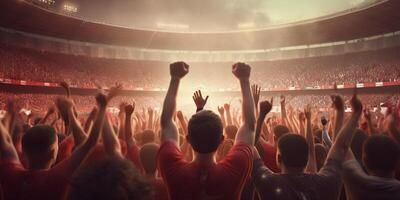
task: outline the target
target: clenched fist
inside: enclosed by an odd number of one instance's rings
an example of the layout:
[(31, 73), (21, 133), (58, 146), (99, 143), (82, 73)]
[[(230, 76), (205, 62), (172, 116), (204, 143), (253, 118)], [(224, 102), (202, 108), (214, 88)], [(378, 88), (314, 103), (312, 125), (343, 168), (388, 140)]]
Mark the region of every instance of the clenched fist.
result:
[(239, 63), (241, 62), (234, 64), (232, 67), (232, 73), (239, 79), (248, 79), (250, 77), (251, 67), (248, 65), (244, 63)]
[(189, 65), (184, 62), (176, 62), (171, 64), (170, 65), (170, 73), (171, 77), (178, 78), (183, 78), (189, 71)]

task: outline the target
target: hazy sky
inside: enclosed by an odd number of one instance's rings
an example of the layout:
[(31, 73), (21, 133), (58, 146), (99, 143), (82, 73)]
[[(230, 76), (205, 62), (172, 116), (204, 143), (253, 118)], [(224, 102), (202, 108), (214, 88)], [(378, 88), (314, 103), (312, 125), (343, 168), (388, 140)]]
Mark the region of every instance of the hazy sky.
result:
[(68, 0), (74, 3), (79, 7), (79, 15), (91, 19), (126, 26), (154, 28), (158, 23), (177, 24), (184, 24), (189, 26), (191, 30), (228, 30), (237, 29), (239, 23), (253, 23), (259, 26), (284, 23), (313, 18), (345, 10), (366, 3), (372, 2), (377, 0)]

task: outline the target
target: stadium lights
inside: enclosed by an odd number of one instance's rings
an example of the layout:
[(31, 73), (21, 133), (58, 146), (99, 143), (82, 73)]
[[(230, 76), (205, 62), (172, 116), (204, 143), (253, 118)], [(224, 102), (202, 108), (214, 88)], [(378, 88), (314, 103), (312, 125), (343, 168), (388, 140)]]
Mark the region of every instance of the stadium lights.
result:
[(157, 26), (158, 28), (173, 29), (189, 29), (189, 25), (183, 24), (177, 24), (163, 23), (159, 22), (158, 24), (157, 22)]
[(74, 5), (70, 3), (64, 3), (63, 8), (64, 11), (72, 13), (76, 13), (78, 10), (77, 6)]
[(55, 2), (55, 0), (37, 0), (38, 2), (49, 5), (53, 5)]

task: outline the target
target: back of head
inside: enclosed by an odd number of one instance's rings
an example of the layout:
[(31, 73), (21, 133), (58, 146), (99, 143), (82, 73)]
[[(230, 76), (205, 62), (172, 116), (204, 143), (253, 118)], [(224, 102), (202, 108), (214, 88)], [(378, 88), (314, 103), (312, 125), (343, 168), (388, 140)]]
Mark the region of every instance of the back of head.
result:
[(391, 172), (395, 170), (399, 162), (400, 150), (399, 144), (397, 144), (394, 140), (387, 136), (381, 135), (372, 136), (367, 139), (364, 144), (363, 149), (363, 161), (368, 170), (373, 171), (380, 171)]
[(239, 129), (235, 126), (233, 125), (229, 125), (225, 127), (225, 133), (227, 137), (227, 139), (235, 140), (236, 134), (238, 130)]
[(79, 171), (75, 176), (71, 182), (68, 197), (69, 200), (119, 200), (142, 199), (151, 199), (152, 193), (151, 188), (148, 183), (144, 181), (139, 172), (130, 162), (124, 159), (116, 158), (111, 158), (92, 163)]
[(54, 150), (54, 145), (57, 144), (57, 135), (54, 128), (50, 126), (46, 125), (37, 125), (27, 130), (22, 139), (22, 144), (23, 152), (29, 157), (33, 155), (46, 155), (50, 153), (50, 152)]
[(156, 159), (159, 148), (159, 145), (158, 145), (154, 143), (149, 143), (144, 145), (143, 145), (140, 150), (139, 155), (140, 161), (146, 174), (155, 174), (157, 168)]
[(145, 130), (142, 132), (141, 139), (141, 144), (143, 145), (148, 143), (152, 143), (155, 142), (155, 134), (153, 130)]
[(223, 139), (223, 129), (222, 122), (219, 116), (213, 112), (208, 110), (203, 110), (193, 115), (189, 121), (188, 126), (188, 138), (190, 143), (193, 148), (193, 150), (199, 153), (204, 153), (202, 154), (211, 153), (216, 151), (220, 143)]
[(278, 141), (278, 152), (280, 156), (281, 161), (286, 167), (297, 168), (304, 168), (307, 164), (308, 160), (308, 156), (309, 150), (307, 142), (304, 137), (301, 136), (297, 134), (285, 134), (285, 135), (281, 137)]
[(362, 156), (362, 151), (364, 142), (367, 140), (368, 136), (362, 129), (356, 129), (354, 135), (354, 136), (351, 143), (351, 149), (356, 159), (361, 162)]
[(288, 128), (289, 127), (287, 127), (284, 125), (278, 125), (274, 127), (273, 132), (275, 141), (277, 141), (284, 135), (289, 133), (290, 132)]

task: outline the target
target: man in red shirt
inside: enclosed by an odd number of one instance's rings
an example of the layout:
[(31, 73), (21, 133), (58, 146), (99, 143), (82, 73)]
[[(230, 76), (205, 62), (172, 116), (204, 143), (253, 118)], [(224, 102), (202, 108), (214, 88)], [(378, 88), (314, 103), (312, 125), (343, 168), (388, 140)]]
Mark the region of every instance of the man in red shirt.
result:
[[(91, 150), (95, 147), (103, 125), (107, 101), (106, 97), (100, 94), (96, 98), (99, 108), (99, 112), (96, 120), (88, 138), (85, 138), (83, 142), (72, 154), (69, 158), (52, 167), (56, 160), (58, 151), (58, 144), (56, 132), (51, 126), (39, 125), (28, 130), (23, 137), (22, 142), (23, 152), (27, 159), (27, 169), (24, 168), (20, 162), (19, 158), (11, 139), (10, 135), (2, 123), (0, 121), (0, 150), (1, 154), (0, 177), (0, 184), (2, 185), (4, 200), (58, 200), (63, 198), (66, 192), (69, 178), (85, 159)], [(64, 108), (68, 110), (70, 120), (76, 120), (73, 110), (73, 104), (70, 99), (60, 98), (58, 103), (62, 104)]]
[(177, 62), (170, 65), (171, 80), (167, 94), (165, 98), (161, 119), (161, 146), (157, 156), (159, 170), (164, 180), (167, 185), (170, 199), (178, 200), (183, 199), (225, 199), (229, 200), (240, 199), (242, 189), (252, 167), (253, 150), (255, 125), (254, 104), (251, 92), (249, 78), (251, 69), (250, 66), (243, 63), (238, 63), (232, 66), (232, 73), (239, 79), (241, 87), (243, 100), (242, 102), (243, 124), (238, 131), (234, 145), (226, 157), (217, 164), (215, 160), (215, 153), (219, 145), (223, 139), (223, 127), (222, 122), (219, 116), (211, 111), (204, 110), (196, 113), (190, 120), (188, 126), (188, 134), (187, 139), (191, 145), (194, 151), (194, 158), (192, 162), (186, 161), (178, 145), (178, 131), (173, 122), (173, 118), (176, 108), (176, 99), (180, 81), (188, 72), (189, 66), (183, 62)]

